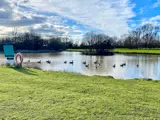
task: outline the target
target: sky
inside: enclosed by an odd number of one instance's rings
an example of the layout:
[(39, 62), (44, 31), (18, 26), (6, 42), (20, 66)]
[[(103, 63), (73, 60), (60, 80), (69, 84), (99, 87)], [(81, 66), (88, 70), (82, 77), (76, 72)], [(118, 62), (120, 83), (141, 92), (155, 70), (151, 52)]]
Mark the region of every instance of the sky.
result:
[(33, 31), (45, 37), (57, 36), (68, 37), (76, 41), (82, 40), (84, 34), (91, 31), (99, 33), (103, 33), (111, 36), (115, 36), (119, 37), (125, 34), (129, 31), (147, 23), (151, 23), (155, 25), (160, 25), (160, 0), (0, 0), (0, 37), (4, 37), (10, 34), (15, 29), (21, 32)]

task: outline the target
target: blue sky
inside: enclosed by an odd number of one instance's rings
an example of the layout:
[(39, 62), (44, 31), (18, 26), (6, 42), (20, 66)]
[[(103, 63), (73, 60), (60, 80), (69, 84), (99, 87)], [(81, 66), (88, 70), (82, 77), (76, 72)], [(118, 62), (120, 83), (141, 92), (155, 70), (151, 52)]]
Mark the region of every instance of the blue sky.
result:
[(127, 33), (131, 30), (139, 26), (147, 23), (151, 23), (155, 25), (160, 25), (160, 0), (66, 0), (7, 0), (0, 0), (0, 31), (1, 29), (0, 37), (4, 37), (11, 34), (11, 32), (15, 29), (21, 32), (24, 32), (32, 30), (40, 34), (44, 37), (59, 36), (65, 37), (69, 37), (76, 41), (82, 40), (83, 36), (86, 32), (93, 31), (107, 34), (111, 36), (116, 36), (120, 37), (122, 35)]
[[(135, 12), (136, 16), (131, 19), (136, 23), (134, 24), (141, 25), (142, 23), (142, 21), (146, 19), (145, 23), (146, 22), (147, 22), (148, 19), (148, 23), (150, 19), (160, 15), (160, 0), (132, 0), (133, 4), (134, 2), (136, 6), (134, 7), (133, 11)], [(159, 21), (158, 18), (157, 21)]]

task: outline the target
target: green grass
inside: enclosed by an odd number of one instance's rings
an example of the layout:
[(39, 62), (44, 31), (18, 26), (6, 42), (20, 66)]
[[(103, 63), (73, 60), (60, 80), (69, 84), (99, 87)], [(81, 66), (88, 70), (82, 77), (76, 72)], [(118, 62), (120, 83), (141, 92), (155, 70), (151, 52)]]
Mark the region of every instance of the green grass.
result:
[(160, 49), (156, 48), (158, 49), (130, 49), (124, 48), (126, 49), (122, 48), (118, 48), (120, 49), (114, 49), (114, 51), (112, 52), (117, 53), (129, 53), (142, 54), (160, 54)]
[[(155, 48), (149, 49), (135, 49), (121, 48), (117, 48), (112, 51), (115, 53), (122, 53), (137, 54), (155, 54), (159, 55), (160, 53), (160, 48), (157, 48), (153, 49)], [(66, 51), (73, 52), (83, 52), (87, 49), (69, 49)]]
[(5, 120), (55, 120), (53, 119), (62, 120), (74, 120), (72, 119), (85, 120), (87, 119), (92, 120), (122, 120), (155, 119), (160, 119), (160, 82), (155, 81), (135, 80), (116, 80), (112, 78), (95, 76), (91, 77), (70, 73), (60, 72), (46, 72), (33, 69), (16, 69), (4, 67), (0, 67), (0, 119)]
[(72, 52), (85, 52), (87, 50), (85, 49), (68, 49), (65, 51)]

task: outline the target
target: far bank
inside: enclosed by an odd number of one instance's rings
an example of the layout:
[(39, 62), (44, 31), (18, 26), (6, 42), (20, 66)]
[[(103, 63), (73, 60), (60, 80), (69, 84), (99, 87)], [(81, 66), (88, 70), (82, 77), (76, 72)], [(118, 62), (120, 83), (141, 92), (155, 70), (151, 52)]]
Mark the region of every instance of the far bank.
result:
[[(111, 51), (114, 53), (119, 54), (147, 54), (160, 55), (160, 48), (145, 49), (135, 49), (121, 48), (117, 48)], [(67, 49), (68, 52), (85, 52), (86, 49)]]

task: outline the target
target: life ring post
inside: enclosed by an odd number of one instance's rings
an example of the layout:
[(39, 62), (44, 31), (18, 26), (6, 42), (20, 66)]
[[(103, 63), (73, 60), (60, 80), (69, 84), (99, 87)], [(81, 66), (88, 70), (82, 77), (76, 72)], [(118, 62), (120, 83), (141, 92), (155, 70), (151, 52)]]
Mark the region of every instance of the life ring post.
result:
[(16, 65), (21, 66), (22, 66), (24, 58), (23, 54), (19, 53), (18, 53), (15, 55), (15, 59)]

